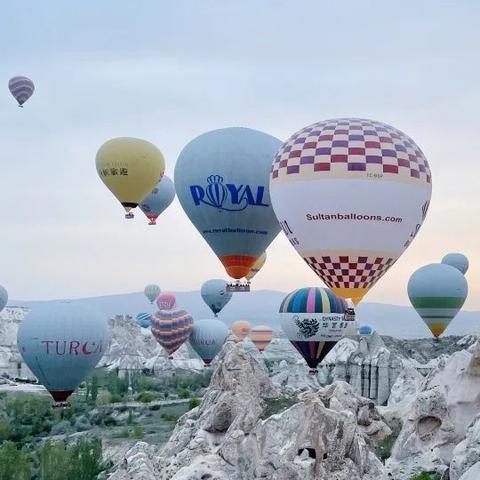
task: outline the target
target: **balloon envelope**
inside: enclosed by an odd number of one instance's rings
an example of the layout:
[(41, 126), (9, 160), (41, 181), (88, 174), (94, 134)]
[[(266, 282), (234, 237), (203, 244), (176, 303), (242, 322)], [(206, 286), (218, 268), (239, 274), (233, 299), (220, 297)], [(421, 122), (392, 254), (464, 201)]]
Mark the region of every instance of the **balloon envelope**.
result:
[(189, 337), (193, 326), (193, 319), (190, 314), (183, 310), (161, 310), (152, 316), (151, 325), (151, 330), (158, 343), (164, 348), (169, 355), (173, 354)]
[(173, 294), (169, 293), (162, 293), (157, 297), (156, 301), (157, 307), (158, 305), (159, 310), (171, 310), (175, 308), (176, 304), (176, 298)]
[(223, 280), (219, 279), (213, 279), (207, 281), (202, 285), (201, 290), (201, 296), (204, 301), (214, 314), (216, 316), (224, 307), (228, 303), (232, 297), (232, 293), (226, 291), (227, 282)]
[(158, 217), (173, 201), (175, 197), (175, 188), (172, 180), (164, 175), (153, 189), (143, 200), (140, 205), (140, 208), (145, 215), (150, 221), (149, 225), (155, 225)]
[(289, 340), (304, 358), (311, 369), (315, 369), (339, 340), (343, 337), (350, 322), (345, 321), (346, 301), (336, 296), (330, 289), (313, 287), (295, 290), (285, 297), (280, 307), (280, 320), (282, 328)]
[(458, 269), (461, 273), (465, 275), (468, 270), (469, 266), (469, 262), (467, 257), (460, 253), (450, 253), (444, 256), (441, 263), (449, 265)]
[(106, 319), (93, 310), (83, 305), (72, 302), (61, 302), (61, 303), (38, 305), (21, 321), (17, 335), (18, 349), (27, 365), (41, 383), (50, 393), (56, 402), (65, 401), (75, 389), (95, 367), (103, 355), (108, 346), (109, 339), (107, 323)]
[(8, 302), (8, 293), (6, 289), (2, 286), (0, 286), (0, 312), (4, 309)]
[(194, 324), (191, 335), (189, 340), (190, 344), (206, 365), (209, 365), (213, 359), (221, 350), (229, 332), (227, 326), (221, 321), (214, 319), (197, 320)]
[(96, 155), (96, 168), (101, 180), (120, 202), (127, 212), (136, 207), (153, 189), (164, 173), (165, 165), (163, 155), (156, 146), (144, 140), (133, 138), (123, 137), (110, 140), (101, 146)]
[(231, 329), (234, 334), (240, 339), (242, 340), (247, 336), (248, 336), (251, 330), (251, 325), (248, 321), (244, 320), (238, 320), (233, 323)]
[(271, 327), (267, 325), (259, 325), (252, 328), (250, 332), (249, 336), (252, 342), (261, 353), (266, 349), (273, 338), (273, 331)]
[(446, 329), (451, 321), (456, 315), (463, 305), (468, 293), (468, 285), (466, 280), (462, 273), (454, 267), (444, 264), (432, 264), (422, 267), (413, 273), (408, 283), (408, 294), (411, 302), (417, 312), (424, 321), (432, 333), (434, 337), (438, 338)]
[(136, 320), (138, 325), (143, 328), (147, 328), (151, 326), (151, 314), (143, 312), (138, 314), (137, 313)]
[(287, 140), (280, 149), (273, 163), (270, 184), (270, 193), (275, 213), (289, 241), (312, 269), (338, 297), (351, 298), (356, 305), (366, 293), (397, 260), (416, 235), (426, 216), (431, 196), (431, 175), (428, 163), (419, 147), (401, 131), (376, 121), (349, 118), (323, 121), (302, 129)]
[(278, 233), (280, 228), (271, 207), (268, 183), (272, 160), (281, 143), (278, 139), (264, 133), (252, 129), (235, 127), (211, 131), (192, 140), (181, 152), (175, 167), (175, 186), (179, 200), (187, 215), (223, 264), (227, 272), (232, 278), (239, 279), (247, 275), (253, 265)]
[(27, 77), (23, 76), (17, 76), (10, 79), (8, 86), (10, 91), (13, 96), (17, 101), (19, 106), (23, 106), (23, 105), (32, 95), (35, 89), (33, 81)]
[(264, 265), (266, 261), (267, 256), (266, 252), (263, 252), (262, 254), (256, 261), (245, 278), (249, 281), (253, 279), (254, 277)]
[(367, 325), (361, 325), (358, 330), (358, 335), (363, 337), (367, 337), (372, 335), (373, 333), (373, 329), (371, 326)]
[(144, 293), (147, 298), (150, 302), (152, 304), (159, 295), (161, 291), (160, 287), (158, 285), (154, 284), (148, 284), (144, 289)]

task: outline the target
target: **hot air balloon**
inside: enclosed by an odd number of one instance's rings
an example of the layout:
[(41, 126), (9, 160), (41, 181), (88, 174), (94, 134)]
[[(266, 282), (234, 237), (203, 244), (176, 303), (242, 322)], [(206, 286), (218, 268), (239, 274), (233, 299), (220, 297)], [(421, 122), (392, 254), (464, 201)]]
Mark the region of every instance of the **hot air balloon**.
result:
[(103, 144), (98, 151), (96, 157), (96, 164), (97, 172), (103, 182), (123, 206), (127, 213), (125, 218), (134, 218), (131, 210), (137, 206), (153, 189), (164, 173), (165, 165), (163, 155), (156, 146), (144, 140), (124, 137), (110, 140)]
[(161, 291), (160, 287), (158, 285), (154, 284), (148, 284), (144, 289), (144, 293), (147, 298), (150, 302), (152, 304), (159, 295)]
[(280, 321), (283, 330), (290, 341), (303, 357), (310, 368), (310, 373), (316, 372), (316, 367), (343, 336), (350, 322), (345, 320), (346, 302), (342, 299), (337, 297), (331, 290), (324, 288), (302, 288), (292, 292), (286, 296), (280, 307)]
[(232, 297), (232, 293), (227, 291), (227, 284), (224, 280), (218, 279), (207, 280), (202, 286), (201, 289), (201, 296), (204, 301), (214, 314), (216, 318), (218, 314), (230, 300)]
[(215, 130), (201, 135), (190, 142), (181, 152), (175, 167), (175, 186), (180, 203), (189, 218), (221, 261), (230, 277), (240, 279), (246, 276), (256, 261), (279, 232), (278, 222), (271, 207), (268, 186), (268, 177), (273, 158), (281, 143), (278, 139), (264, 133), (246, 128), (235, 128)]
[(242, 340), (247, 336), (248, 336), (251, 330), (251, 325), (248, 321), (244, 320), (238, 320), (233, 323), (231, 329), (234, 334), (241, 340)]
[(90, 308), (74, 302), (60, 302), (52, 304), (45, 304), (37, 306), (22, 320), (18, 329), (17, 338), (18, 349), (27, 365), (41, 383), (50, 393), (57, 403), (65, 402), (75, 389), (95, 367), (103, 355), (108, 346), (109, 339), (107, 323), (106, 319)]
[(259, 325), (252, 328), (250, 332), (249, 336), (251, 340), (258, 350), (262, 353), (268, 346), (273, 338), (273, 331), (271, 327), (267, 325)]
[(18, 106), (23, 108), (23, 104), (31, 97), (35, 89), (33, 81), (27, 77), (23, 76), (17, 76), (10, 79), (8, 86), (11, 93), (18, 103)]
[(169, 357), (188, 339), (191, 333), (193, 325), (193, 319), (190, 314), (183, 310), (161, 310), (151, 317), (151, 330), (158, 343), (165, 349)]
[(137, 313), (136, 320), (138, 325), (143, 328), (147, 328), (151, 326), (151, 314), (143, 312), (138, 314)]
[(367, 325), (361, 325), (358, 330), (358, 335), (361, 337), (369, 337), (373, 335), (373, 329), (371, 326)]
[(150, 220), (149, 225), (156, 225), (156, 220), (161, 213), (172, 203), (175, 197), (175, 190), (173, 181), (164, 175), (154, 188), (143, 200), (140, 204), (140, 208), (148, 219)]
[(323, 121), (307, 127), (294, 134), (280, 149), (272, 165), (270, 192), (275, 213), (289, 241), (312, 269), (338, 297), (351, 298), (355, 305), (396, 261), (416, 236), (426, 216), (431, 196), (431, 175), (428, 163), (419, 147), (401, 131), (377, 121), (347, 118)]
[(408, 295), (413, 306), (417, 312), (424, 321), (436, 340), (444, 332), (452, 320), (460, 310), (464, 303), (468, 293), (468, 285), (466, 280), (462, 273), (456, 268), (445, 264), (431, 264), (420, 268), (412, 274), (408, 283)]
[(176, 299), (174, 295), (170, 293), (162, 293), (157, 297), (156, 302), (159, 309), (160, 310), (171, 310), (175, 308), (176, 304)]
[(191, 346), (207, 366), (211, 363), (213, 359), (220, 351), (229, 333), (227, 326), (221, 321), (214, 319), (207, 319), (205, 320), (200, 320), (195, 322), (189, 340)]
[(2, 286), (0, 286), (0, 312), (4, 309), (8, 302), (8, 293), (6, 289)]
[(263, 252), (262, 254), (256, 261), (245, 278), (250, 282), (259, 271), (262, 268), (266, 261), (266, 256), (267, 258), (266, 252)]
[(449, 265), (458, 269), (461, 273), (465, 275), (468, 270), (469, 266), (469, 262), (467, 257), (460, 253), (450, 253), (444, 256), (441, 263)]

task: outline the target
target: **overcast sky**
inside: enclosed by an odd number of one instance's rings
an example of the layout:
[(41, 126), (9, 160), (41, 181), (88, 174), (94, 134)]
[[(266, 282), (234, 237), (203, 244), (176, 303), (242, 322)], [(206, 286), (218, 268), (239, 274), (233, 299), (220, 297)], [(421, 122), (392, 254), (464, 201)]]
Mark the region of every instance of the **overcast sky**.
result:
[[(81, 1), (26, 1), (2, 3), (0, 22), (0, 107), (2, 225), (0, 265), (0, 281), (14, 299), (40, 299), (89, 296), (142, 290), (145, 283), (157, 282), (166, 290), (196, 290), (208, 278), (225, 276), (222, 266), (190, 223), (177, 200), (153, 228), (149, 226), (140, 211), (135, 222), (124, 221), (121, 207), (100, 181), (95, 170), (95, 151), (110, 137), (135, 136), (154, 142), (165, 154), (169, 177), (181, 148), (199, 133), (227, 126), (250, 126), (284, 139), (302, 127), (319, 120), (341, 116), (358, 116), (387, 122), (410, 135), (423, 148), (433, 170), (433, 198), (428, 217), (415, 242), (367, 296), (366, 301), (407, 304), (406, 285), (409, 276), (418, 266), (439, 260), (448, 251), (461, 251), (470, 258), (468, 309), (480, 309), (479, 121), (480, 101), (479, 81), (480, 1), (417, 1), (223, 0)], [(270, 247), (268, 262), (255, 281), (255, 287), (287, 290), (321, 283), (281, 234)], [(8, 79), (16, 74), (33, 77), (37, 90), (24, 109), (17, 108), (7, 89)]]

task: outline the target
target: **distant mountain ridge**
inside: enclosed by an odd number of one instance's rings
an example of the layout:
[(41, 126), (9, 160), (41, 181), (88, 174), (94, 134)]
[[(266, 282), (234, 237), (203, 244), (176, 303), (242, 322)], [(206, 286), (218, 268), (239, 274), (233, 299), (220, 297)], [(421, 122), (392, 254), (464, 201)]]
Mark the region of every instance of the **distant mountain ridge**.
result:
[[(412, 307), (388, 304), (374, 303), (363, 303), (357, 309), (357, 320), (359, 324), (366, 323), (378, 330), (381, 335), (387, 335), (399, 338), (429, 338), (430, 334), (423, 322)], [(254, 290), (249, 293), (236, 293), (220, 314), (218, 318), (229, 324), (239, 319), (246, 319), (254, 325), (264, 323), (271, 325), (277, 332), (281, 330), (278, 319), (278, 308), (286, 293), (272, 290)], [(136, 293), (121, 294), (75, 299), (80, 303), (88, 304), (100, 312), (109, 317), (119, 314), (129, 314), (133, 316), (140, 312), (147, 312), (154, 313), (156, 309), (156, 304), (151, 305), (141, 291)], [(178, 307), (186, 310), (193, 315), (194, 319), (211, 318), (213, 315), (208, 307), (204, 304), (199, 291), (189, 291), (185, 292), (173, 292), (177, 299)], [(474, 312), (465, 311), (459, 313), (447, 330), (446, 335), (466, 335), (472, 333), (480, 333), (480, 312)], [(37, 305), (56, 301), (18, 301), (12, 300), (8, 304), (33, 308)]]

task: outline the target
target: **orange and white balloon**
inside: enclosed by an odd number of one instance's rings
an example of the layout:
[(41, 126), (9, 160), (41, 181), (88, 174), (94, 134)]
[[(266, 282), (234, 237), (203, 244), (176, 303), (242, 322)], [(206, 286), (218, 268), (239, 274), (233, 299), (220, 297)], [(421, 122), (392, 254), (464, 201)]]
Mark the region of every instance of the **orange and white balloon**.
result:
[(244, 320), (238, 320), (233, 323), (231, 329), (234, 334), (241, 340), (242, 340), (250, 333), (251, 329), (251, 325), (248, 321)]
[(249, 335), (251, 340), (259, 351), (262, 352), (268, 347), (273, 338), (273, 331), (271, 327), (267, 325), (259, 325), (252, 328)]

